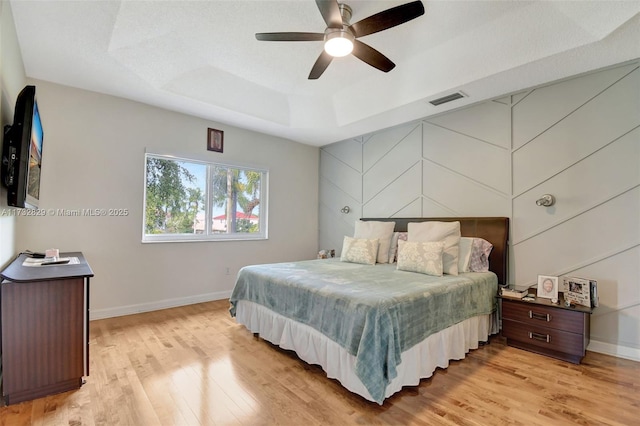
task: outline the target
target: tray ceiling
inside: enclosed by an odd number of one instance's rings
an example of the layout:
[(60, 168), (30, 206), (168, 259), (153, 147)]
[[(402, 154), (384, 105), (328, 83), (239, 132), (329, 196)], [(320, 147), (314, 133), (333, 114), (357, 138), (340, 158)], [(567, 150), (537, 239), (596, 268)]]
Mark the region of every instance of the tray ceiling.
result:
[[(321, 42), (257, 42), (255, 32), (296, 31), (322, 32), (326, 26), (313, 0), (266, 1), (12, 1), (11, 5), (27, 77), (35, 78), (121, 97), (215, 121), (292, 139), (306, 144), (320, 146), (548, 82), (640, 57), (640, 1), (424, 1), (425, 15), (407, 23), (360, 39), (395, 61), (397, 67), (386, 75), (351, 56), (336, 58), (318, 81), (306, 79), (323, 46)], [(351, 0), (353, 22), (407, 1), (373, 1)], [(435, 107), (427, 102), (455, 91), (462, 91), (467, 97)]]

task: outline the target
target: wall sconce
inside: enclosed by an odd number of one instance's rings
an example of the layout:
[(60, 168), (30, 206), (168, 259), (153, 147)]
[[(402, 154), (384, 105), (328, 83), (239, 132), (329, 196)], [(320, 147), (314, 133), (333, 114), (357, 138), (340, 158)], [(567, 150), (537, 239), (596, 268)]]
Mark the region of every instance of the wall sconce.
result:
[(346, 214), (350, 213), (350, 209), (351, 210), (349, 206), (344, 206), (341, 210), (342, 213)]
[(536, 205), (545, 207), (549, 207), (555, 204), (555, 198), (554, 196), (549, 194), (544, 194), (540, 199), (536, 200)]

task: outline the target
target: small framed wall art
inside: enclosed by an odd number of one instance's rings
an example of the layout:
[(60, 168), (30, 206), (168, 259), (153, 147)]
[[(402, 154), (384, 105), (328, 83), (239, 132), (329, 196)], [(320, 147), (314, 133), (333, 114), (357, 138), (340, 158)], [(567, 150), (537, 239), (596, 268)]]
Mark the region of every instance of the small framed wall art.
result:
[(545, 298), (554, 300), (558, 299), (558, 276), (550, 276), (538, 275), (537, 293), (537, 297)]
[(207, 141), (207, 150), (216, 152), (223, 153), (224, 135), (224, 131), (215, 129), (208, 128), (207, 133), (208, 136)]

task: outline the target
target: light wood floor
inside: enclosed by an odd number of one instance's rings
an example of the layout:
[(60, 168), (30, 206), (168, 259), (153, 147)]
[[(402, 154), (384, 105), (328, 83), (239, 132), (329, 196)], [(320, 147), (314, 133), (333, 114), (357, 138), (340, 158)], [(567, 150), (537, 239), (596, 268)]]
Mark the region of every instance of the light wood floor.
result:
[(505, 346), (500, 336), (473, 352), (464, 360), (452, 362), (447, 370), (438, 370), (431, 379), (423, 379), (419, 386), (406, 388), (379, 406), (345, 390), (335, 380), (329, 380), (319, 367), (305, 364), (294, 355), (255, 337), (228, 315), (228, 301), (218, 301), (160, 311), (90, 322), (90, 374), (85, 385), (79, 390), (0, 408), (0, 425), (273, 425), (494, 425), (501, 424), (532, 425), (631, 425), (640, 422), (640, 363), (589, 352), (582, 365), (574, 365)]

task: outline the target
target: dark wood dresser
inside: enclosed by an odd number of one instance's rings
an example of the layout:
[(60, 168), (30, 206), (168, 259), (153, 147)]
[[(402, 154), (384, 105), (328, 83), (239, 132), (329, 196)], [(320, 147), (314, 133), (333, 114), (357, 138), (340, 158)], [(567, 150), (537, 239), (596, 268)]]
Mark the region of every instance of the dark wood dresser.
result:
[(502, 304), (502, 334), (506, 339), (508, 345), (522, 349), (579, 364), (584, 356), (586, 348), (589, 342), (591, 308), (580, 306), (565, 307), (562, 298), (559, 304), (552, 304), (549, 299), (536, 298), (536, 301), (525, 301), (501, 296)]
[(59, 257), (77, 257), (79, 264), (40, 266), (22, 266), (27, 255), (19, 255), (1, 274), (3, 280), (0, 286), (0, 301), (2, 380), (2, 392), (6, 405), (78, 388), (82, 385), (84, 376), (89, 374), (88, 332), (89, 310), (89, 279), (94, 274), (81, 252), (62, 253)]

